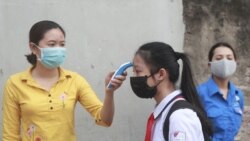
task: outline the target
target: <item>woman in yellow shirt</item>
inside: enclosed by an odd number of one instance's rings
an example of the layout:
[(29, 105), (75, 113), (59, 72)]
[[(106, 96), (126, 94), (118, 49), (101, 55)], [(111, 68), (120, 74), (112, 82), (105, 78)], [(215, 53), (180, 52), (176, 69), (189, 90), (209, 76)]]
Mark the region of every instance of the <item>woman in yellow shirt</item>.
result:
[[(79, 101), (84, 108), (94, 117), (97, 124), (104, 126), (110, 126), (112, 122), (114, 113), (114, 104), (113, 93), (122, 83), (125, 80), (126, 74), (119, 76), (112, 80), (112, 89), (105, 88), (105, 97), (103, 103), (99, 100), (86, 80), (77, 73), (63, 69), (59, 66), (64, 62), (66, 54), (65, 41), (65, 33), (62, 27), (53, 21), (41, 21), (35, 24), (34, 24), (29, 33), (29, 46), (32, 53), (27, 55), (27, 59), (32, 65), (32, 67), (25, 71), (12, 75), (7, 81), (4, 92), (3, 111), (3, 141), (75, 141), (76, 139), (74, 128), (74, 111), (76, 103)], [(111, 79), (112, 73), (109, 73), (105, 79), (105, 85)]]

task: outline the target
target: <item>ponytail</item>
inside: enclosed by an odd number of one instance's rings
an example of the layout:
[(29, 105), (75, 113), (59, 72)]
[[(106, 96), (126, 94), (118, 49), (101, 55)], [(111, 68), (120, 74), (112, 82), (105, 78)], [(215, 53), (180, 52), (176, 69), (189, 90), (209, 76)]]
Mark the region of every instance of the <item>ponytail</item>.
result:
[(187, 56), (183, 53), (176, 52), (175, 54), (177, 59), (181, 59), (183, 63), (183, 67), (181, 80), (181, 84), (180, 89), (181, 87), (183, 97), (200, 112), (202, 116), (201, 119), (202, 120), (204, 121), (200, 121), (205, 123), (205, 125), (206, 129), (204, 129), (208, 131), (205, 131), (211, 135), (212, 135), (212, 127), (210, 121), (207, 119), (205, 110), (204, 109), (200, 101), (198, 94), (196, 90), (195, 84), (192, 75), (192, 70), (191, 72), (190, 62)]
[(181, 85), (180, 87), (182, 91), (182, 93), (186, 100), (191, 103), (191, 104), (200, 108), (201, 107), (202, 107), (201, 103), (200, 103), (198, 95), (196, 90), (194, 81), (192, 77), (192, 72), (190, 66), (190, 62), (186, 55), (183, 53), (176, 52), (176, 57), (177, 59), (181, 59), (183, 63), (183, 67), (181, 81)]

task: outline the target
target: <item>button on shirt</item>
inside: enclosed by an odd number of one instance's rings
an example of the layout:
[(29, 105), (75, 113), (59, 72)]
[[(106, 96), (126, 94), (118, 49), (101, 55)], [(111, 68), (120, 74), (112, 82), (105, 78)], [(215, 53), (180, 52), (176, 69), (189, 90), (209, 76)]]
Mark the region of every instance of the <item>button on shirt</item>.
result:
[(213, 124), (214, 135), (213, 136), (213, 141), (234, 141), (234, 138), (237, 134), (240, 128), (242, 122), (243, 106), (244, 105), (243, 94), (232, 82), (229, 82), (229, 89), (227, 97), (227, 99), (224, 99), (222, 94), (221, 94), (218, 86), (215, 82), (211, 77), (208, 81), (202, 84), (197, 87), (197, 90), (200, 96), (202, 102), (207, 113), (207, 115)]
[(100, 112), (103, 105), (97, 97), (85, 79), (76, 73), (59, 68), (60, 76), (59, 81), (48, 91), (42, 88), (39, 84), (35, 82), (31, 75), (31, 69), (14, 75), (9, 78), (5, 87), (4, 93), (3, 110), (3, 141), (48, 141), (74, 141), (76, 140), (74, 128), (74, 111), (76, 103), (79, 101), (84, 108), (95, 118), (97, 124), (107, 126), (101, 119)]
[[(204, 139), (201, 124), (199, 119), (197, 115), (193, 110), (189, 109), (180, 109), (173, 112), (170, 117), (169, 134), (169, 141), (204, 141)], [(165, 105), (172, 99), (176, 96), (182, 92), (180, 90), (176, 90), (163, 99), (156, 107), (154, 110), (153, 114), (156, 119), (155, 120), (155, 124), (153, 128), (154, 129), (152, 135), (152, 141), (164, 141), (163, 131), (163, 127), (168, 111), (175, 101), (180, 100), (180, 98), (178, 98), (171, 103), (168, 107), (164, 109)], [(162, 110), (164, 110), (161, 114), (160, 114)]]

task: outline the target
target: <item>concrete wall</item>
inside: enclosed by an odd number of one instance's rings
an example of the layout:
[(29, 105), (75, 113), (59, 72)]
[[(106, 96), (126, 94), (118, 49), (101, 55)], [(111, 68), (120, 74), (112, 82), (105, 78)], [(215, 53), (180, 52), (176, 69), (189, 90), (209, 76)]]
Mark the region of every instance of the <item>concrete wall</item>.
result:
[[(68, 52), (68, 57), (66, 62), (62, 67), (76, 71), (83, 75), (93, 87), (99, 98), (103, 100), (104, 78), (108, 71), (115, 69), (122, 63), (131, 60), (135, 51), (141, 44), (151, 41), (163, 41), (169, 43), (178, 51), (182, 50), (184, 35), (184, 28), (182, 13), (182, 0), (176, 0), (104, 0), (76, 0), (72, 1), (64, 0), (39, 0), (41, 1), (27, 0), (23, 1), (19, 0), (0, 0), (0, 91), (2, 92), (6, 79), (12, 74), (24, 70), (30, 66), (25, 59), (24, 55), (30, 53), (28, 46), (28, 33), (31, 26), (36, 22), (42, 20), (52, 20), (58, 22), (66, 31), (66, 37)], [(76, 132), (79, 140), (94, 141), (98, 140), (105, 141), (139, 141), (144, 139), (145, 128), (147, 117), (155, 105), (153, 100), (143, 100), (136, 97), (132, 92), (130, 88), (128, 79), (124, 84), (116, 93), (116, 112), (113, 125), (109, 128), (103, 128), (95, 125), (93, 120), (89, 115), (82, 107), (78, 105), (76, 111)], [(2, 102), (2, 94), (0, 100)]]
[(235, 75), (233, 76), (232, 81), (245, 92), (245, 103), (246, 107), (244, 113), (244, 123), (242, 127), (241, 134), (241, 140), (244, 141), (249, 140), (250, 134), (250, 106), (250, 86), (250, 45), (250, 1), (248, 0), (183, 0), (183, 11), (185, 26), (184, 48), (185, 52), (189, 54), (196, 79), (198, 83), (203, 82), (209, 77), (210, 73), (208, 67), (208, 52), (211, 46), (217, 42), (224, 41), (229, 43), (235, 48), (238, 59), (238, 67)]

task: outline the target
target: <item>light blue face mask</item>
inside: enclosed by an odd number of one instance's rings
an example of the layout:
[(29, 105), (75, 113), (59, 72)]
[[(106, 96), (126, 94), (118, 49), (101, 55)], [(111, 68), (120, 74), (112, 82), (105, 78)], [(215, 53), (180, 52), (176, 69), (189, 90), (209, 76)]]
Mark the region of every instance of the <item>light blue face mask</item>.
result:
[(42, 48), (38, 47), (40, 50), (41, 54), (41, 58), (38, 58), (38, 59), (42, 64), (45, 67), (49, 69), (52, 69), (58, 67), (65, 61), (66, 53), (66, 48), (62, 47), (48, 47)]

